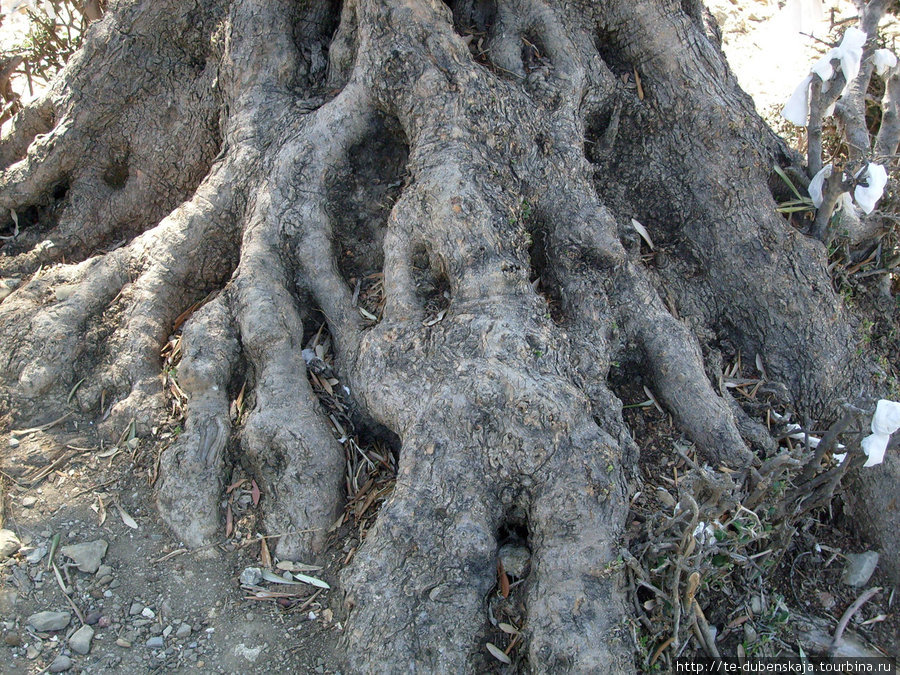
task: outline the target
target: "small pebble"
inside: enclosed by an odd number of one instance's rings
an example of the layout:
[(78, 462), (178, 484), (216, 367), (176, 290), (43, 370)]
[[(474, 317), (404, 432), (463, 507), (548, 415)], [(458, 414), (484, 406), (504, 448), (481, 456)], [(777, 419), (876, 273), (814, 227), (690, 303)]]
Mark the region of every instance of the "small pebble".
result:
[(112, 623), (111, 619), (106, 616), (101, 616), (97, 623), (98, 627), (103, 628), (109, 628)]
[(175, 638), (184, 638), (190, 635), (192, 631), (191, 625), (186, 623), (182, 623), (178, 628), (175, 633)]
[(75, 632), (69, 639), (69, 647), (76, 653), (84, 655), (90, 653), (91, 643), (94, 636), (94, 630), (88, 625), (84, 625)]
[(118, 638), (115, 642), (116, 645), (125, 648), (129, 648), (133, 645), (132, 644), (131, 642), (122, 638)]
[(108, 598), (109, 598), (113, 597), (114, 593), (110, 590), (105, 590), (103, 593), (103, 597)]
[(102, 615), (99, 610), (94, 610), (85, 615), (85, 623), (89, 625), (97, 625)]
[(160, 648), (164, 647), (164, 638), (160, 636), (155, 636), (148, 639), (145, 644), (149, 648)]
[(9, 447), (14, 448), (18, 447), (20, 445), (20, 441), (16, 438), (14, 437), (10, 437), (8, 443)]
[(12, 647), (18, 647), (22, 645), (22, 640), (21, 636), (15, 633), (10, 633), (4, 636), (4, 641), (7, 646)]
[(129, 614), (133, 616), (141, 613), (143, 609), (143, 605), (137, 602), (133, 602), (130, 607)]
[(73, 663), (71, 658), (65, 655), (59, 655), (54, 660), (49, 667), (49, 672), (54, 673), (58, 673), (67, 671), (72, 667)]
[(152, 619), (156, 616), (154, 611), (149, 607), (145, 607), (141, 612), (141, 615), (148, 619)]
[(27, 496), (22, 499), (22, 506), (27, 508), (33, 507), (37, 502), (37, 498), (33, 496)]

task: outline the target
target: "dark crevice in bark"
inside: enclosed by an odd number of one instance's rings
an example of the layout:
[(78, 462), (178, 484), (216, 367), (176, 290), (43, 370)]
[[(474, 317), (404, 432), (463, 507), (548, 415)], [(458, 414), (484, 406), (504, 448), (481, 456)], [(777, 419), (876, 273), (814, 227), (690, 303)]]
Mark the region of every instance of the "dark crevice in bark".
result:
[(415, 295), (426, 316), (430, 319), (449, 308), (452, 297), (452, 289), (446, 266), (442, 259), (434, 253), (430, 253), (426, 244), (418, 244), (412, 248), (412, 258), (410, 262), (415, 286)]
[(409, 146), (402, 129), (396, 119), (376, 112), (365, 136), (349, 148), (342, 166), (334, 167), (327, 183), (326, 209), (331, 219), (338, 267), (351, 289), (357, 279), (382, 270), (384, 264), (383, 245), (391, 210), (399, 195), (405, 180)]
[(293, 36), (299, 57), (296, 75), (297, 84), (304, 89), (314, 89), (324, 84), (328, 69), (329, 57), (329, 48), (340, 21), (342, 4), (341, 0), (327, 0), (323, 2), (314, 2), (302, 3), (294, 25)]
[(530, 264), (529, 280), (537, 293), (545, 300), (551, 318), (555, 324), (560, 325), (565, 321), (564, 304), (556, 272), (556, 268), (549, 245), (547, 227), (535, 217), (529, 219), (526, 225), (531, 241), (528, 251)]
[(495, 0), (443, 0), (451, 9), (454, 21), (454, 27), (457, 33), (462, 36), (473, 35), (477, 37), (486, 37), (490, 35), (497, 17), (497, 4)]
[(102, 179), (105, 184), (113, 190), (124, 188), (128, 180), (130, 172), (129, 168), (130, 150), (125, 143), (119, 148), (111, 151), (105, 167), (102, 173)]
[(617, 44), (618, 40), (617, 35), (612, 31), (599, 30), (594, 36), (594, 45), (607, 68), (619, 77), (625, 74), (631, 74), (633, 71), (633, 64), (629, 63), (622, 53)]

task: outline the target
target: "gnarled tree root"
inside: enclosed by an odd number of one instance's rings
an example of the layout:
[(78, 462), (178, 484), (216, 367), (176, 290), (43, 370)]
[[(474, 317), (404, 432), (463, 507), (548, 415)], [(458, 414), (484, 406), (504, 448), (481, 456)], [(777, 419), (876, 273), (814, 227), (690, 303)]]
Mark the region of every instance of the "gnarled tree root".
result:
[[(618, 554), (636, 448), (606, 380), (613, 360), (634, 353), (645, 366), (644, 379), (708, 462), (752, 472), (760, 442), (711, 383), (703, 355), (720, 339), (761, 358), (803, 409), (825, 415), (836, 397), (855, 388), (852, 330), (829, 285), (822, 249), (774, 215), (765, 178), (781, 146), (750, 109), (701, 19), (653, 1), (593, 3), (354, 0), (338, 6), (280, 0), (202, 0), (191, 15), (179, 1), (135, 2), (117, 4), (92, 30), (88, 45), (46, 97), (22, 114), (0, 146), (0, 207), (31, 214), (0, 260), (0, 274), (25, 281), (0, 304), (0, 362), (7, 399), (38, 417), (86, 377), (75, 395), (84, 412), (105, 416), (111, 435), (133, 419), (145, 431), (160, 400), (158, 353), (179, 315), (207, 297), (185, 325), (179, 379), (188, 399), (185, 431), (162, 456), (158, 503), (164, 518), (189, 546), (207, 546), (221, 536), (221, 492), (229, 463), (241, 462), (262, 487), (265, 531), (279, 537), (277, 556), (316, 557), (341, 508), (344, 457), (308, 382), (303, 350), (312, 316), (324, 315), (335, 352), (334, 366), (358, 415), (383, 425), (401, 439), (397, 487), (341, 581), (349, 610), (344, 644), (353, 670), (455, 672), (478, 666), (488, 619), (484, 599), (495, 583), (498, 538), (514, 512), (524, 514), (531, 557), (522, 653), (535, 671), (625, 672), (630, 662)], [(379, 317), (358, 306), (359, 276), (383, 273), (384, 305)], [(367, 188), (355, 174), (385, 177), (382, 208), (354, 212)], [(138, 61), (163, 70), (179, 66), (149, 86), (121, 80)], [(230, 395), (245, 382), (249, 409), (241, 427), (232, 428)], [(630, 218), (642, 221), (660, 250), (643, 255)], [(146, 37), (167, 12), (175, 17), (165, 46)], [(196, 149), (173, 178), (167, 174), (188, 145)], [(151, 110), (150, 145), (134, 135)], [(91, 66), (111, 61), (95, 86)], [(110, 93), (93, 110), (83, 102)], [(624, 84), (639, 70), (642, 86)]]

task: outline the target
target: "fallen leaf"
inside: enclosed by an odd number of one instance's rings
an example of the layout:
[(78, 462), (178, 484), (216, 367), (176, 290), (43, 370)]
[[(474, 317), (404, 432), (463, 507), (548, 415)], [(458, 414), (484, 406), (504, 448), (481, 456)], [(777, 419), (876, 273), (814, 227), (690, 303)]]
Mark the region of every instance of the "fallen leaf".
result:
[(262, 566), (268, 568), (272, 568), (272, 560), (270, 552), (265, 538), (260, 538), (260, 558)]
[(434, 318), (429, 320), (423, 321), (423, 326), (428, 327), (432, 326), (442, 321), (446, 314), (446, 310), (441, 310)]
[(138, 529), (139, 527), (137, 523), (123, 508), (120, 504), (116, 503), (116, 506), (120, 514), (121, 519), (125, 525), (133, 529)]
[(312, 585), (319, 588), (326, 589), (330, 589), (330, 585), (326, 582), (320, 579), (302, 574), (298, 573), (294, 573), (293, 575), (298, 581)]
[(240, 486), (248, 480), (245, 478), (240, 478), (226, 488), (226, 494), (230, 494), (234, 490)]
[(505, 572), (502, 562), (498, 557), (497, 564), (498, 581), (500, 588), (500, 592), (503, 598), (508, 598), (510, 590), (510, 586), (508, 577)]
[(251, 491), (252, 501), (254, 506), (257, 506), (259, 502), (261, 496), (261, 492), (254, 478), (251, 482), (252, 487)]
[(517, 635), (520, 631), (512, 625), (504, 622), (500, 622), (497, 627), (504, 632), (513, 635)]
[(488, 652), (498, 660), (507, 665), (511, 664), (512, 662), (508, 655), (492, 643), (488, 642), (486, 645)]
[(654, 251), (655, 247), (649, 234), (645, 227), (639, 222), (636, 219), (632, 218), (631, 223), (634, 228), (647, 244), (650, 249)]

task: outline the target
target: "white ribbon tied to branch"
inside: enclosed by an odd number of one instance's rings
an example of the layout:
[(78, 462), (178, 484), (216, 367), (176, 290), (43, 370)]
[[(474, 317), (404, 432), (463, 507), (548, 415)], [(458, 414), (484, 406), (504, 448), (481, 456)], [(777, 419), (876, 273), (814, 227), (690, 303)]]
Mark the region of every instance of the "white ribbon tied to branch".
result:
[(822, 79), (822, 92), (827, 92), (830, 86), (829, 82), (834, 75), (833, 60), (840, 60), (840, 67), (845, 79), (844, 91), (859, 73), (863, 49), (867, 37), (865, 32), (855, 27), (851, 27), (846, 30), (839, 46), (832, 49), (813, 66), (810, 74), (798, 85), (782, 111), (782, 116), (792, 123), (798, 126), (807, 126), (809, 115), (809, 90), (815, 75)]
[[(876, 204), (883, 194), (887, 181), (887, 171), (881, 164), (869, 163), (857, 174), (857, 178), (861, 184), (854, 189), (854, 199), (864, 213), (869, 214), (874, 210)], [(824, 200), (823, 189), (825, 180), (833, 174), (833, 166), (829, 164), (821, 169), (811, 180), (808, 188), (808, 192), (815, 207), (819, 208)]]
[(861, 440), (861, 447), (868, 458), (863, 467), (870, 467), (882, 463), (891, 435), (900, 427), (900, 403), (884, 399), (878, 401), (871, 425), (872, 434)]

